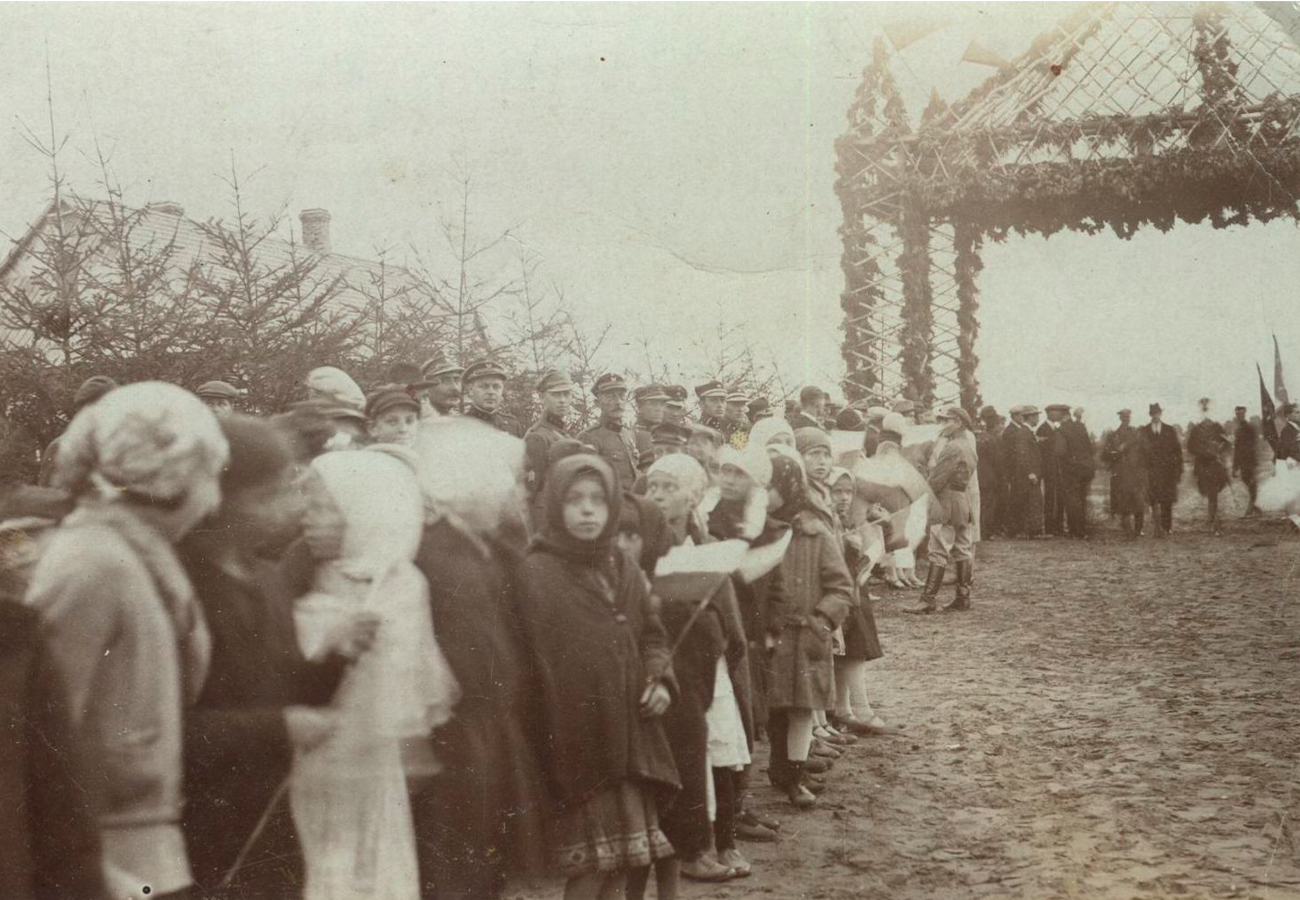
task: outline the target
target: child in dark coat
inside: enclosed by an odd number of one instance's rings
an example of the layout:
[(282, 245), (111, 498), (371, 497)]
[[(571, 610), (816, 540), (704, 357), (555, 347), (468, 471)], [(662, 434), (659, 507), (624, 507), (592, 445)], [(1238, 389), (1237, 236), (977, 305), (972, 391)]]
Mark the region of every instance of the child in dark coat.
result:
[(677, 772), (659, 720), (676, 692), (665, 633), (651, 602), (646, 582), (636, 563), (613, 546), (622, 501), (612, 469), (596, 455), (582, 453), (559, 460), (547, 474), (538, 536), (519, 570), (522, 614), (537, 684), (541, 754), (558, 816), (552, 832), (553, 854), (567, 880), (565, 899), (614, 897), (630, 872), (642, 879), (649, 865), (674, 853), (659, 825), (659, 811), (679, 788)]

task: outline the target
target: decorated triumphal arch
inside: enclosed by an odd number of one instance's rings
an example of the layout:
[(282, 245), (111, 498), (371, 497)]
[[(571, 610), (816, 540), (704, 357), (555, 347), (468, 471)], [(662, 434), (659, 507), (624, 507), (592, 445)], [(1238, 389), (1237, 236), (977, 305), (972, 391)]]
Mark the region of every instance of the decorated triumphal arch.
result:
[(1300, 214), (1300, 53), (1295, 3), (1101, 3), (1081, 8), (957, 103), (949, 106), (936, 95), (913, 125), (890, 68), (896, 49), (879, 37), (849, 112), (849, 129), (837, 142), (837, 192), (842, 205), (846, 392), (851, 399), (907, 394), (932, 402), (958, 402), (972, 411), (980, 403), (977, 348), (981, 245), (1015, 234), (1111, 230), (1125, 238), (1146, 223), (1166, 231), (1178, 220), (1224, 226)]

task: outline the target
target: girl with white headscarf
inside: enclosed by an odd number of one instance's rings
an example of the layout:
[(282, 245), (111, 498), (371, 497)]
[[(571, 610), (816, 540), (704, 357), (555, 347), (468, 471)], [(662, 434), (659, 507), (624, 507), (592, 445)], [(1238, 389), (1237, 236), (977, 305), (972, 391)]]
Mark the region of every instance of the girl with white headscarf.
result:
[(374, 642), (346, 674), (333, 700), (340, 716), (337, 728), (321, 745), (296, 756), (289, 796), (307, 867), (305, 900), (417, 900), (420, 896), (416, 849), (405, 778), (436, 773), (438, 766), (427, 738), (432, 729), (448, 720), (460, 692), (433, 634), (426, 583), (414, 563), (424, 523), (423, 497), (410, 465), (395, 455), (375, 451), (329, 452), (313, 461), (305, 486), (308, 504), (303, 534), (310, 545), (317, 529), (334, 536), (342, 518), (342, 540), (336, 556), (318, 565), (313, 591), (298, 602), (295, 617), (302, 651), (310, 658), (328, 644), (328, 634), (358, 611), (370, 611), (381, 618)]
[(185, 708), (197, 698), (207, 672), (212, 643), (199, 605), (172, 546), (218, 506), (218, 477), (229, 451), (214, 414), (196, 397), (175, 385), (149, 381), (120, 388), (80, 411), (61, 440), (53, 482), (77, 498), (77, 506), (53, 534), (32, 574), (27, 602), (42, 614), (44, 632), (66, 688), (75, 736), (91, 766), (86, 792), (101, 802), (98, 812), (103, 865), (109, 897), (157, 899), (188, 891), (193, 882), (180, 826), (182, 803), (182, 726)]

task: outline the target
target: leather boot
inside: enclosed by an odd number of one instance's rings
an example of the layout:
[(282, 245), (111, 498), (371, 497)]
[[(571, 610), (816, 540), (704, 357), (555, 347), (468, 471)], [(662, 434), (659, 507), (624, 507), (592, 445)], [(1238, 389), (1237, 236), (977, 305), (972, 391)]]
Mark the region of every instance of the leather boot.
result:
[(787, 764), (791, 773), (791, 781), (785, 788), (786, 795), (793, 806), (799, 809), (808, 809), (814, 807), (817, 803), (817, 798), (803, 786), (804, 775), (802, 762), (790, 761)]
[(935, 612), (937, 607), (937, 596), (942, 585), (945, 574), (945, 567), (932, 563), (929, 568), (923, 592), (917, 605), (913, 607), (907, 607), (903, 611), (909, 614), (930, 614)]
[(949, 605), (944, 608), (944, 612), (957, 611), (968, 611), (971, 607), (971, 592), (973, 576), (973, 560), (961, 560), (956, 563), (956, 597)]

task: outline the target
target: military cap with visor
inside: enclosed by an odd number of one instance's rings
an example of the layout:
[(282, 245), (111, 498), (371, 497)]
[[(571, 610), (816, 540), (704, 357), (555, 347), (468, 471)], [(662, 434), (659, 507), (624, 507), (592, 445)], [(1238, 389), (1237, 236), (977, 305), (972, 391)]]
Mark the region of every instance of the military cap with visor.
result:
[(484, 378), (493, 378), (506, 379), (507, 375), (503, 367), (498, 363), (492, 360), (477, 360), (468, 365), (461, 376), (462, 384), (467, 385)]
[(552, 369), (545, 372), (540, 376), (535, 384), (536, 393), (567, 392), (573, 390), (573, 384), (568, 374), (561, 371)]

